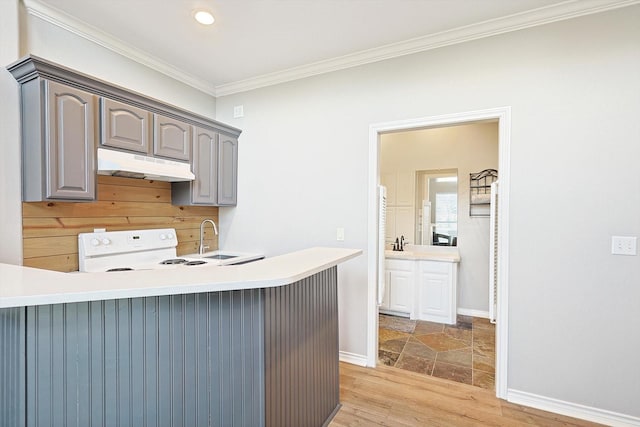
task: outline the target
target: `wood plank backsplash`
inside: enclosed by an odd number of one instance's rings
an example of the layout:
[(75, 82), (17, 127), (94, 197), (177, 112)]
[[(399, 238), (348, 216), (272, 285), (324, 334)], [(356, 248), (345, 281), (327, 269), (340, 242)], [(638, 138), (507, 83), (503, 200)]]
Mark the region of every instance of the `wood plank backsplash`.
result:
[[(78, 270), (78, 253), (77, 234), (84, 232), (91, 232), (96, 228), (104, 228), (108, 231), (159, 228), (175, 228), (179, 244), (177, 248), (178, 255), (198, 252), (200, 227), (202, 219), (211, 218), (218, 224), (218, 208), (205, 206), (172, 206), (171, 201), (171, 183), (165, 182), (98, 175), (98, 196), (95, 202), (22, 202), (23, 230), (23, 262), (24, 266), (67, 272)], [(206, 244), (213, 250), (218, 249), (218, 239), (213, 232), (212, 227), (207, 226), (205, 232)]]

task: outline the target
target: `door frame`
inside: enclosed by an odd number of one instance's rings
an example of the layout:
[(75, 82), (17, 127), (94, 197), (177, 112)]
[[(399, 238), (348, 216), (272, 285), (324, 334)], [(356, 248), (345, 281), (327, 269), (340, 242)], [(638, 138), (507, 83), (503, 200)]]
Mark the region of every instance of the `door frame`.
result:
[(498, 208), (498, 216), (500, 220), (498, 224), (498, 282), (497, 305), (496, 342), (496, 373), (495, 382), (497, 398), (506, 399), (507, 394), (508, 334), (508, 289), (509, 267), (509, 223), (511, 119), (511, 106), (495, 108), (388, 122), (371, 124), (369, 128), (369, 165), (368, 188), (368, 287), (367, 310), (367, 366), (375, 367), (377, 362), (378, 332), (377, 283), (378, 265), (378, 239), (379, 221), (377, 204), (378, 200), (377, 193), (380, 182), (380, 135), (386, 133), (415, 130), (438, 126), (456, 125), (487, 120), (498, 119), (498, 124), (500, 201)]

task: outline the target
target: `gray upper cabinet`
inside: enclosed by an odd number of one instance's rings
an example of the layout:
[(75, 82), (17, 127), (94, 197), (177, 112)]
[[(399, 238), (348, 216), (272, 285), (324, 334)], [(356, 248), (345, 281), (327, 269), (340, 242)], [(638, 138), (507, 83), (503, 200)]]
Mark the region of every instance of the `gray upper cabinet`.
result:
[(237, 204), (237, 186), (238, 138), (241, 130), (203, 116), (134, 92), (43, 59), (33, 55), (29, 55), (6, 67), (20, 85), (21, 97), (23, 187), (23, 201), (63, 200), (74, 201), (96, 200), (96, 146), (144, 154), (151, 157), (161, 157), (190, 163), (197, 180), (190, 182), (172, 183), (172, 200), (174, 204), (221, 206)]
[(167, 157), (172, 159), (189, 161), (191, 149), (191, 136), (192, 126), (182, 121), (171, 118), (158, 114), (154, 114), (154, 134), (153, 155)]
[(97, 97), (87, 92), (58, 83), (37, 78), (21, 86), (23, 117), (23, 201), (64, 200), (93, 200), (95, 196), (95, 170), (94, 151), (96, 138), (95, 129)]
[(194, 127), (192, 158), (192, 170), (195, 176), (195, 180), (191, 182), (178, 182), (172, 184), (172, 203), (178, 205), (217, 205), (218, 196), (217, 187), (218, 134), (214, 131), (202, 128)]
[(237, 205), (237, 178), (238, 156), (238, 138), (220, 134), (218, 150), (219, 155), (218, 160), (218, 205), (222, 206), (229, 205)]
[(192, 158), (192, 170), (196, 179), (192, 182), (178, 182), (172, 184), (172, 203), (176, 205), (199, 205), (222, 206), (235, 206), (237, 202), (237, 177), (238, 139), (204, 128), (195, 127), (194, 132)]
[(218, 149), (218, 134), (213, 131), (201, 128), (196, 128), (194, 134), (193, 156), (192, 169), (196, 178), (192, 184), (192, 200), (194, 204), (208, 204), (213, 205), (217, 204), (218, 197), (217, 178), (218, 173), (217, 169)]
[(46, 176), (47, 185), (46, 197), (50, 198), (91, 200), (95, 198), (94, 150), (95, 144), (95, 112), (96, 96), (86, 92), (68, 87), (59, 83), (45, 81), (47, 100), (48, 127), (45, 129), (46, 137), (47, 164), (48, 168)]
[(101, 130), (101, 137), (100, 141), (101, 145), (143, 153), (148, 155), (150, 151), (151, 113), (143, 109), (106, 98), (101, 98), (100, 102)]

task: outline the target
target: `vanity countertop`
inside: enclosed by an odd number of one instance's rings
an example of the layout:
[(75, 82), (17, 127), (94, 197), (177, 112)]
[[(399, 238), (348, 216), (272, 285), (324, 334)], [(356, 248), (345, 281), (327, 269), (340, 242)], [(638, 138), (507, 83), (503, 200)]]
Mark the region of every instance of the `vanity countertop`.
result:
[(410, 244), (405, 246), (404, 250), (402, 251), (385, 250), (385, 259), (427, 260), (429, 261), (452, 262), (460, 262), (461, 258), (457, 247), (443, 246), (413, 245)]

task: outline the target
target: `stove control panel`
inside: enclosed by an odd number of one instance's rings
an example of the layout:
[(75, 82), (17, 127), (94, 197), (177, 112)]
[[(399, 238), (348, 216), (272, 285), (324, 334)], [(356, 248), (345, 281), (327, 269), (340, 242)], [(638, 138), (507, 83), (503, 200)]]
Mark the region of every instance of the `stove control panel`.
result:
[(148, 230), (138, 230), (116, 231), (111, 232), (103, 231), (88, 233), (82, 233), (78, 235), (78, 248), (80, 257), (88, 257), (123, 254), (132, 252), (147, 251), (166, 248), (175, 248), (177, 245), (177, 239), (175, 229), (150, 229)]

